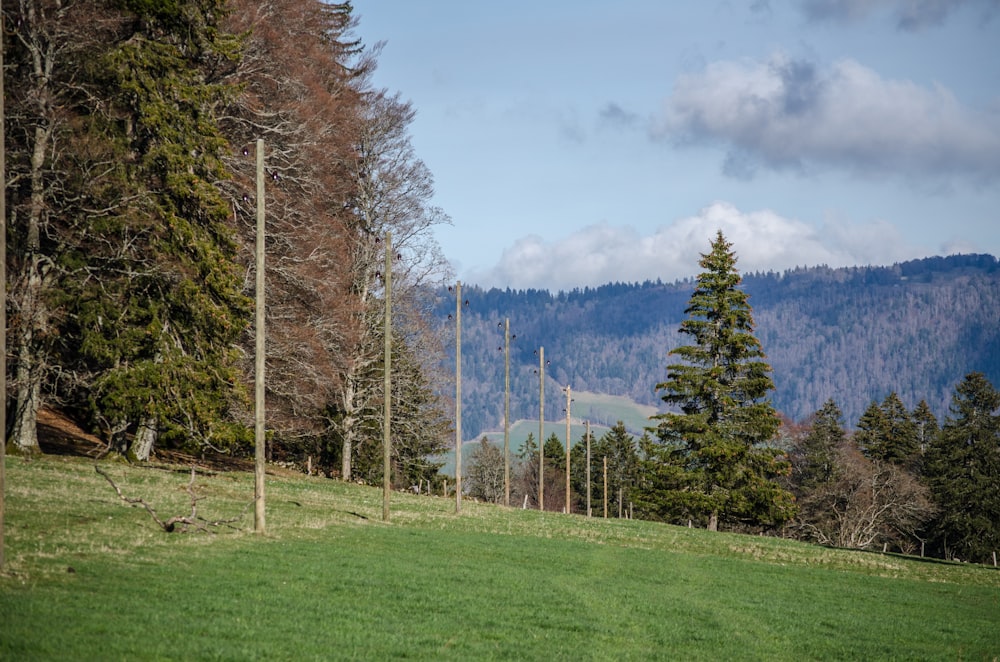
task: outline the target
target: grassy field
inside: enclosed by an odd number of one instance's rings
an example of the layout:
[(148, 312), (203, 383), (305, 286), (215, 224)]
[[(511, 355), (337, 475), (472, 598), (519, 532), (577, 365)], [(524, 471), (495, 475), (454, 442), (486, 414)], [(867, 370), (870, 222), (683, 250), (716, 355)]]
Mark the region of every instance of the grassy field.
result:
[[(590, 519), (465, 502), (459, 516), (451, 499), (393, 494), (391, 523), (381, 522), (381, 491), (288, 473), (267, 477), (268, 534), (252, 534), (252, 513), (237, 528), (219, 527), (216, 534), (164, 534), (143, 509), (125, 506), (87, 459), (45, 456), (34, 461), (7, 458), (6, 569), (0, 580), (0, 660), (214, 659), (698, 659), (994, 660), (1000, 657), (1000, 573), (996, 569), (823, 548), (784, 540), (710, 532), (634, 521)], [(126, 495), (146, 498), (163, 518), (189, 513), (188, 472), (182, 467), (142, 468), (110, 463), (104, 466)], [(199, 513), (212, 520), (239, 516), (252, 494), (252, 476), (244, 473), (198, 474)]]

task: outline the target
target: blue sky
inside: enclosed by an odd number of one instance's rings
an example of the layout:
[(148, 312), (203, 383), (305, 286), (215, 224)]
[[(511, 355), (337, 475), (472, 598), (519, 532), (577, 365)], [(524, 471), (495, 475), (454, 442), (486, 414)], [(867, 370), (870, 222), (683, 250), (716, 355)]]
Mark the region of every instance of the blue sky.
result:
[(589, 1), (354, 0), (358, 35), (368, 46), (385, 41), (373, 82), (411, 101), (418, 113), (411, 130), (413, 146), (435, 176), (435, 203), (453, 220), (434, 236), (462, 282), (496, 287), (562, 289), (620, 281), (682, 278), (698, 274), (697, 260), (719, 228), (734, 245), (742, 271), (782, 270), (798, 266), (884, 264), (925, 256), (967, 252), (1000, 253), (1000, 0), (785, 0), (670, 2), (647, 0)]

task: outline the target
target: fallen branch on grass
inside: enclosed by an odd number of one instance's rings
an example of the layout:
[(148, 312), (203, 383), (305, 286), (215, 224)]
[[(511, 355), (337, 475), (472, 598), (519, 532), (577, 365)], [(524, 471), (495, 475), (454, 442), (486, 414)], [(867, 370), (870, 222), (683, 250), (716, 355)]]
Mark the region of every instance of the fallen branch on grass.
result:
[(249, 502), (238, 516), (228, 519), (211, 521), (199, 516), (197, 512), (197, 502), (202, 499), (194, 493), (195, 467), (191, 467), (191, 478), (185, 489), (191, 499), (191, 509), (190, 514), (183, 516), (173, 516), (166, 520), (162, 520), (157, 514), (155, 509), (141, 497), (126, 497), (111, 477), (99, 466), (95, 465), (95, 471), (106, 479), (116, 492), (120, 499), (131, 506), (142, 506), (156, 523), (167, 533), (178, 531), (183, 533), (188, 532), (191, 526), (195, 530), (207, 533), (215, 533), (210, 527), (217, 527), (232, 524), (241, 520), (244, 516), (253, 502)]

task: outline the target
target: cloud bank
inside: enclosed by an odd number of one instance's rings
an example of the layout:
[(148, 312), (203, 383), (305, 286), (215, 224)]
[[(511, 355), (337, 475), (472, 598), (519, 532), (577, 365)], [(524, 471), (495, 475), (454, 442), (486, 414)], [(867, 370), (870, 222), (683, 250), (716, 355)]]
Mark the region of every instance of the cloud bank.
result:
[(669, 282), (697, 275), (701, 270), (697, 263), (719, 229), (732, 244), (738, 258), (737, 266), (743, 272), (766, 271), (824, 264), (832, 267), (871, 264), (887, 264), (926, 255), (926, 249), (910, 245), (896, 228), (883, 221), (860, 226), (831, 220), (818, 229), (802, 221), (786, 218), (770, 210), (743, 212), (727, 202), (715, 202), (694, 215), (658, 229), (650, 236), (641, 236), (634, 228), (605, 224), (591, 225), (555, 241), (546, 241), (538, 235), (524, 236), (504, 251), (498, 264), (491, 269), (467, 274), (466, 281), (486, 287), (561, 290), (619, 282), (637, 282), (660, 279)]
[(809, 61), (776, 54), (767, 61), (724, 61), (710, 64), (701, 71), (680, 76), (652, 133), (679, 145), (702, 144), (722, 145), (729, 150), (722, 169), (729, 177), (750, 178), (761, 168), (807, 173), (832, 168), (866, 176), (885, 175), (947, 183), (959, 177), (983, 184), (1000, 179), (1000, 114), (966, 108), (942, 85), (927, 87), (909, 81), (887, 79), (852, 59), (842, 60), (824, 69)]

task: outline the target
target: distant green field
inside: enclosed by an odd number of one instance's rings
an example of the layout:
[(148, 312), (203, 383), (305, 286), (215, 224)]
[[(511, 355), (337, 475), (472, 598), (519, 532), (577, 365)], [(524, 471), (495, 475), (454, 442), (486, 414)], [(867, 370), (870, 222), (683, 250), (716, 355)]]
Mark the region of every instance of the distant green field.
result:
[[(0, 576), (0, 660), (189, 660), (451, 659), (916, 660), (992, 660), (1000, 656), (1000, 572), (992, 568), (824, 548), (786, 540), (702, 531), (639, 521), (595, 519), (465, 502), (459, 515), (452, 499), (393, 493), (390, 523), (381, 522), (381, 490), (293, 474), (267, 477), (267, 536), (252, 534), (252, 514), (237, 529), (220, 527), (215, 534), (165, 534), (142, 509), (123, 504), (87, 459), (43, 456), (31, 462), (7, 458), (6, 569)], [(162, 517), (190, 512), (187, 468), (104, 465), (126, 495), (144, 497)], [(250, 473), (211, 473), (197, 476), (198, 512), (211, 519), (238, 516), (253, 492)]]
[[(572, 393), (571, 413), (571, 445), (578, 443), (584, 437), (586, 421), (591, 421), (591, 433), (597, 440), (619, 421), (623, 422), (630, 433), (637, 437), (641, 436), (644, 429), (651, 424), (649, 418), (658, 412), (656, 407), (639, 404), (625, 396), (614, 396), (583, 391)], [(510, 430), (510, 446), (512, 455), (516, 455), (530, 434), (537, 439), (539, 431), (537, 419), (525, 419), (512, 422)], [(467, 468), (470, 455), (483, 437), (502, 448), (504, 435), (502, 429), (488, 431), (473, 439), (467, 439), (463, 445), (463, 467)], [(543, 434), (547, 440), (552, 433), (565, 444), (566, 431), (565, 422), (546, 420)], [(454, 450), (438, 458), (446, 462), (440, 472), (454, 476)], [(552, 404), (564, 412), (564, 400)]]

